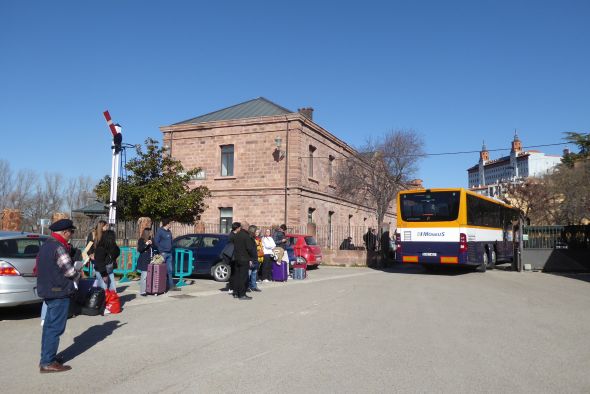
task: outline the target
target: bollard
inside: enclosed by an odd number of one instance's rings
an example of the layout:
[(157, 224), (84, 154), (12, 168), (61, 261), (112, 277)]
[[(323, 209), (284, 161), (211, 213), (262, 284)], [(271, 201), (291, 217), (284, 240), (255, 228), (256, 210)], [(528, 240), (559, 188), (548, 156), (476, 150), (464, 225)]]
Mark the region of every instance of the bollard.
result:
[(120, 247), (120, 255), (117, 260), (118, 268), (113, 270), (114, 273), (122, 275), (121, 280), (120, 278), (119, 283), (123, 283), (131, 280), (126, 276), (130, 273), (136, 271), (136, 266), (138, 257), (138, 253), (136, 248), (128, 247)]
[[(191, 275), (193, 270), (193, 265), (194, 259), (192, 250), (188, 249), (176, 248), (175, 251), (175, 268), (176, 276), (180, 278), (176, 285), (178, 287), (182, 287), (188, 284), (184, 281), (184, 277)], [(187, 262), (185, 265), (185, 258)]]

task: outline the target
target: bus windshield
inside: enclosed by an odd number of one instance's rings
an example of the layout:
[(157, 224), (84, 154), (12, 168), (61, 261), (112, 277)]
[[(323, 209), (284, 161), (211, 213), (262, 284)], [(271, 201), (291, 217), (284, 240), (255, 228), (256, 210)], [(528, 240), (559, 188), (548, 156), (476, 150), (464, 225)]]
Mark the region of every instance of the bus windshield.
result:
[(413, 193), (401, 194), (401, 215), (403, 220), (408, 222), (445, 221), (453, 221), (458, 218), (460, 199), (460, 191), (451, 191), (447, 192)]

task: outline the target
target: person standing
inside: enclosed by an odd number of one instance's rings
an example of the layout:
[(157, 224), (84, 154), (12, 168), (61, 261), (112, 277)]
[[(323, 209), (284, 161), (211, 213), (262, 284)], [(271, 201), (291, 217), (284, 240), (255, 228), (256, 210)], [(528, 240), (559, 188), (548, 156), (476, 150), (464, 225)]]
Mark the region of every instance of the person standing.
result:
[[(255, 226), (250, 226), (249, 231), (251, 236), (255, 242), (255, 245), (257, 254), (257, 258), (251, 262), (250, 266), (249, 275), (249, 281), (247, 284), (249, 290), (256, 292), (261, 292), (262, 290), (258, 288), (257, 283), (258, 272), (260, 267), (261, 261), (263, 258), (263, 249), (261, 240), (260, 235), (260, 230)], [(255, 229), (253, 234), (250, 231), (253, 227)]]
[(40, 373), (47, 373), (62, 372), (70, 370), (72, 366), (64, 365), (56, 360), (60, 339), (66, 327), (70, 301), (70, 297), (75, 291), (75, 282), (79, 280), (80, 274), (75, 268), (69, 253), (69, 241), (76, 228), (70, 219), (62, 219), (53, 223), (49, 228), (52, 232), (51, 236), (40, 248), (38, 256), (37, 279), (37, 291), (47, 306), (47, 310), (43, 327), (41, 340)]
[(161, 227), (157, 230), (156, 235), (154, 241), (154, 245), (158, 251), (162, 256), (165, 260), (167, 269), (167, 289), (176, 291), (177, 290), (181, 290), (176, 288), (174, 284), (173, 277), (174, 272), (172, 258), (172, 234), (170, 230), (170, 219), (164, 218), (161, 223)]
[(147, 273), (149, 264), (153, 255), (151, 229), (146, 227), (142, 232), (142, 234), (137, 243), (137, 250), (140, 254), (137, 261), (137, 269), (141, 271), (140, 284), (140, 296), (146, 296)]
[(266, 228), (265, 232), (265, 236), (262, 238), (263, 254), (264, 255), (262, 267), (262, 277), (263, 282), (269, 282), (272, 278), (272, 265), (274, 260), (273, 257), (273, 250), (276, 246), (274, 239), (271, 236), (271, 230)]
[(235, 296), (241, 300), (251, 300), (252, 298), (246, 295), (246, 285), (248, 278), (248, 273), (251, 263), (257, 260), (256, 245), (252, 235), (256, 231), (256, 226), (250, 226), (248, 231), (244, 230), (238, 221), (231, 226), (239, 229), (233, 238), (234, 248), (234, 255), (236, 272), (234, 278), (234, 283), (233, 287)]
[(276, 247), (280, 247), (286, 250), (287, 243), (286, 232), (287, 228), (285, 224), (281, 224), (279, 228), (274, 231), (273, 237)]
[(377, 235), (376, 237), (375, 231), (373, 228), (369, 228), (366, 234), (364, 234), (363, 239), (364, 242), (367, 250), (370, 251), (375, 251), (376, 247)]
[(120, 254), (120, 249), (116, 243), (116, 233), (112, 230), (106, 230), (103, 233), (101, 238), (96, 247), (94, 254), (94, 265), (97, 281), (99, 286), (106, 290), (110, 290), (116, 292), (116, 284), (114, 274), (115, 263)]

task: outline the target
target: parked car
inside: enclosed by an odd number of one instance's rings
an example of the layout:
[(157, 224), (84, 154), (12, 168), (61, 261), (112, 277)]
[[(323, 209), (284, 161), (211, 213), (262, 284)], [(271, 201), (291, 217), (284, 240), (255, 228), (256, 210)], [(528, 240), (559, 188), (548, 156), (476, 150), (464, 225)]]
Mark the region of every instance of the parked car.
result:
[[(193, 266), (192, 275), (211, 275), (216, 281), (223, 282), (228, 281), (231, 273), (231, 267), (220, 258), (221, 252), (229, 240), (229, 234), (211, 234), (188, 234), (175, 238), (172, 243), (173, 249), (182, 248), (191, 250), (193, 253)], [(173, 259), (176, 258), (176, 252), (173, 250)], [(186, 264), (183, 269), (186, 270)], [(176, 267), (175, 259), (174, 266)]]
[(18, 232), (0, 231), (0, 307), (5, 307), (36, 303), (42, 302), (42, 299), (37, 296), (37, 279), (33, 271), (36, 263), (36, 258), (40, 247), (48, 237), (38, 234)]
[(285, 234), (289, 240), (289, 244), (292, 245), (296, 256), (302, 258), (309, 268), (311, 266), (316, 267), (320, 265), (322, 261), (322, 253), (321, 248), (317, 245), (317, 241), (313, 236), (298, 234)]

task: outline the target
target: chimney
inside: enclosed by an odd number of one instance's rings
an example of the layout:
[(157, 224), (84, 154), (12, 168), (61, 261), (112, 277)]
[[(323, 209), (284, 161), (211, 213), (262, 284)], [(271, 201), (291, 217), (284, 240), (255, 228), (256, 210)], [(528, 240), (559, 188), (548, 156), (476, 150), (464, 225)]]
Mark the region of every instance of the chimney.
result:
[(298, 112), (310, 120), (313, 120), (313, 113), (314, 109), (312, 107), (308, 107), (306, 108), (302, 108), (298, 109)]

